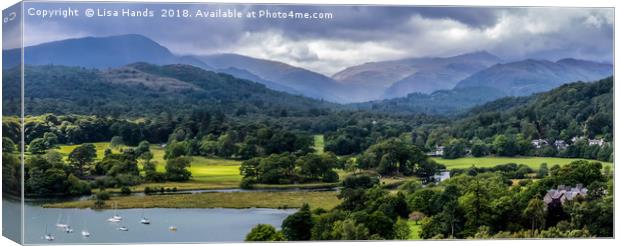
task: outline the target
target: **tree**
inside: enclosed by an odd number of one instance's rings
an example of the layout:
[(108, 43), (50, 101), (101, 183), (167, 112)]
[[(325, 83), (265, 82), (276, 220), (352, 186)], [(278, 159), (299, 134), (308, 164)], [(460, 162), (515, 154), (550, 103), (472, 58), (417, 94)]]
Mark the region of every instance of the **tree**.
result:
[(439, 203), (443, 206), (441, 213), (438, 215), (448, 226), (450, 237), (454, 237), (455, 235), (456, 225), (459, 221), (459, 219), (461, 212), (458, 202), (459, 194), (458, 188), (454, 185), (448, 185), (442, 194), (439, 199)]
[(462, 157), (466, 155), (467, 153), (466, 149), (466, 145), (464, 141), (460, 139), (452, 139), (445, 147), (444, 151), (443, 158), (448, 159), (454, 159)]
[(47, 149), (55, 147), (58, 143), (58, 138), (54, 133), (50, 132), (45, 132), (47, 133), (44, 133), (43, 137)]
[(374, 176), (371, 176), (367, 174), (356, 174), (358, 175), (352, 174), (354, 175), (349, 175), (344, 179), (343, 183), (343, 187), (346, 188), (352, 189), (359, 188), (367, 189), (372, 187), (376, 185), (380, 182), (378, 178)]
[(124, 143), (122, 137), (118, 136), (113, 136), (110, 141), (110, 147), (113, 148), (117, 148), (123, 145), (124, 145)]
[(37, 138), (30, 142), (28, 150), (33, 154), (42, 154), (48, 149), (45, 140), (42, 138)]
[(354, 220), (350, 219), (346, 219), (341, 221), (341, 220), (334, 222), (334, 228), (332, 234), (334, 235), (334, 239), (347, 240), (365, 240), (369, 239), (369, 233), (368, 229), (362, 224), (356, 224)]
[(409, 176), (412, 175), (420, 175), (414, 171), (418, 169), (424, 169), (417, 166), (420, 166), (434, 164), (422, 151), (421, 149), (398, 138), (392, 138), (370, 146), (359, 158), (359, 167), (365, 169), (376, 169), (381, 175), (396, 175), (400, 174)]
[(410, 212), (409, 219), (413, 221), (414, 221), (416, 225), (418, 225), (420, 221), (424, 219), (426, 216), (425, 214), (419, 211), (415, 211), (411, 213)]
[(527, 207), (523, 212), (524, 218), (531, 221), (531, 227), (532, 233), (536, 229), (540, 229), (544, 226), (546, 214), (545, 205), (544, 201), (538, 198), (532, 198), (528, 203)]
[(395, 235), (394, 239), (403, 240), (409, 239), (409, 235), (411, 234), (411, 230), (406, 220), (401, 218), (398, 218), (394, 226), (395, 230)]
[(542, 163), (539, 168), (537, 174), (537, 178), (542, 178), (546, 177), (549, 173), (549, 171), (546, 163)]
[(476, 157), (480, 157), (488, 155), (488, 148), (486, 144), (482, 141), (479, 139), (475, 139), (477, 140), (474, 140), (472, 145), (471, 148), (471, 152), (472, 156)]
[(11, 153), (15, 151), (16, 151), (15, 144), (10, 138), (4, 137), (2, 139), (2, 152), (5, 153)]
[(179, 142), (174, 142), (167, 145), (165, 150), (164, 159), (170, 159), (186, 155), (188, 155), (188, 146), (187, 142), (183, 141)]
[(283, 221), (282, 226), (282, 231), (284, 235), (288, 240), (293, 241), (303, 241), (311, 239), (311, 231), (314, 224), (312, 218), (312, 216), (309, 205), (304, 203), (299, 211), (289, 216)]
[(493, 142), (493, 146), (495, 150), (496, 153), (501, 156), (509, 156), (509, 157), (517, 155), (519, 153), (519, 149), (516, 138), (512, 135), (507, 136), (502, 134), (496, 136)]
[(68, 159), (73, 168), (77, 171), (77, 177), (83, 177), (88, 170), (90, 165), (97, 156), (96, 147), (92, 144), (88, 143), (80, 146), (71, 151), (68, 157)]
[(275, 228), (271, 225), (265, 224), (259, 224), (252, 228), (252, 229), (246, 236), (245, 241), (283, 241), (284, 238), (281, 232), (277, 232)]
[(135, 151), (136, 156), (140, 156), (145, 153), (150, 152), (150, 143), (147, 141), (141, 141), (137, 147), (136, 147), (134, 151)]
[(187, 157), (178, 157), (176, 158), (168, 159), (165, 167), (166, 171), (165, 175), (167, 180), (174, 181), (188, 181), (191, 176), (191, 172), (187, 169), (190, 165), (191, 159)]

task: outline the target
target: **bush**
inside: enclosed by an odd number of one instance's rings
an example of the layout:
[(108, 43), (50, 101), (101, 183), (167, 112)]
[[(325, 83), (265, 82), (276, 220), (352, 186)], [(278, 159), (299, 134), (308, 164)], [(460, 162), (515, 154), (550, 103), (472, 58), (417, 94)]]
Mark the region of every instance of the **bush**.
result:
[(121, 194), (126, 195), (130, 195), (132, 191), (131, 190), (129, 187), (125, 186), (124, 185), (121, 189)]
[(93, 207), (95, 209), (101, 209), (105, 206), (105, 202), (104, 200), (100, 200), (98, 199), (94, 202)]
[(276, 230), (273, 226), (266, 224), (259, 224), (252, 228), (252, 229), (246, 236), (245, 241), (283, 241), (284, 237), (282, 233), (277, 231)]
[(331, 170), (325, 174), (324, 175), (322, 181), (325, 182), (330, 182), (328, 183), (337, 182), (339, 180), (339, 176), (335, 171)]
[(101, 191), (97, 193), (95, 197), (96, 197), (97, 200), (108, 200), (110, 199), (110, 195), (109, 192), (105, 191)]
[(254, 179), (248, 178), (243, 178), (240, 184), (240, 188), (243, 189), (253, 189), (253, 187), (256, 181)]
[(377, 184), (379, 184), (379, 180), (377, 177), (366, 175), (368, 174), (362, 174), (360, 175), (351, 175), (347, 176), (343, 182), (343, 186), (346, 188), (363, 188), (365, 189), (370, 188)]

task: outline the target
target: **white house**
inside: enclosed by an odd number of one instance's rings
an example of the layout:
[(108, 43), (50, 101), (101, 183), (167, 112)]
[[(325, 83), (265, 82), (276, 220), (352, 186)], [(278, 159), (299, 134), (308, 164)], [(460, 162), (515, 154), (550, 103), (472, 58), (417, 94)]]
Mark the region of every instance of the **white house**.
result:
[(536, 149), (539, 149), (546, 145), (548, 145), (548, 141), (543, 139), (534, 139), (536, 140), (532, 140), (531, 143)]
[(604, 139), (589, 139), (588, 142), (589, 146), (596, 145), (600, 146), (604, 145), (605, 142)]
[(554, 146), (559, 150), (563, 150), (567, 148), (568, 146), (568, 144), (563, 140), (557, 140), (554, 142)]
[(434, 150), (433, 150), (426, 154), (428, 155), (431, 156), (443, 156), (445, 147), (443, 146), (436, 146)]

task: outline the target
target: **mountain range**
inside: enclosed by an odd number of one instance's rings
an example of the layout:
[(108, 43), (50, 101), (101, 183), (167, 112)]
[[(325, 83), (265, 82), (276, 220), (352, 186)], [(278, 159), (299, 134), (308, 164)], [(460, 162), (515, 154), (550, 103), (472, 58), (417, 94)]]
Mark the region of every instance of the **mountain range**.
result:
[(367, 99), (375, 99), (401, 97), (405, 96), (410, 93), (423, 93), (428, 94), (440, 90), (451, 89), (461, 80), (474, 73), (500, 62), (500, 58), (485, 51), (476, 52), (449, 57), (414, 58), (377, 62), (373, 62), (347, 68), (333, 75), (332, 78), (348, 85), (361, 85), (371, 87), (374, 89), (367, 92), (375, 94), (367, 94)]
[[(444, 110), (421, 110), (425, 112), (441, 112), (471, 106), (504, 96), (520, 96), (549, 90), (568, 82), (597, 80), (613, 74), (613, 65), (569, 58), (557, 61), (535, 60), (511, 61), (507, 62), (489, 52), (481, 51), (448, 57), (411, 58), (387, 61), (372, 62), (346, 68), (330, 77), (310, 70), (276, 61), (255, 58), (238, 54), (186, 55), (178, 55), (147, 37), (135, 34), (104, 37), (90, 37), (62, 40), (30, 46), (24, 49), (26, 65), (58, 65), (102, 69), (122, 68), (128, 64), (143, 62), (156, 65), (183, 64), (191, 65), (212, 72), (228, 74), (240, 79), (247, 80), (262, 84), (272, 90), (334, 102), (345, 103), (372, 101), (367, 104), (358, 104), (354, 106), (367, 105), (383, 108), (380, 104), (391, 105), (415, 105), (405, 111), (415, 111), (420, 108), (418, 102), (423, 102), (423, 108), (432, 107), (434, 103), (438, 105), (454, 104)], [(3, 50), (3, 68), (7, 69), (19, 64), (20, 49)], [(475, 93), (475, 87), (486, 94), (478, 98), (464, 99), (480, 93)], [(161, 80), (153, 83), (172, 83), (171, 87), (180, 86), (178, 82)], [(435, 103), (439, 100), (447, 100), (440, 103)], [(449, 100), (456, 97), (460, 100)]]
[[(176, 63), (193, 65), (206, 69), (211, 69), (206, 64), (190, 56), (176, 56), (170, 50), (163, 46), (144, 36), (135, 34), (103, 37), (89, 37), (69, 39), (45, 43), (26, 47), (24, 50), (24, 60), (27, 65), (56, 65), (75, 66), (91, 68), (107, 68), (118, 67), (137, 62), (146, 62), (159, 65)], [(8, 50), (3, 50), (3, 68), (9, 68), (19, 64), (21, 49), (12, 49)]]
[(563, 59), (555, 62), (544, 60), (537, 60), (529, 59), (527, 60), (495, 65), (489, 68), (476, 73), (461, 81), (457, 84), (455, 88), (479, 87), (491, 87), (511, 96), (526, 96), (538, 92), (547, 91), (557, 87), (570, 81), (591, 81), (600, 79), (612, 75), (614, 67), (610, 64), (606, 64), (574, 59)]

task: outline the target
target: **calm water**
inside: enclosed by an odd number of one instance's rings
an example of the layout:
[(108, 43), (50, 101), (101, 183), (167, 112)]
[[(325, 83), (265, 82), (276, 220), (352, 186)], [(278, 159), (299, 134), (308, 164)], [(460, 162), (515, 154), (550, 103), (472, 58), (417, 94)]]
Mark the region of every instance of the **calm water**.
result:
[[(278, 229), (285, 217), (295, 212), (295, 209), (280, 210), (276, 209), (226, 209), (222, 208), (208, 209), (163, 209), (159, 208), (147, 209), (122, 209), (117, 212), (123, 218), (121, 223), (111, 223), (106, 220), (114, 215), (114, 210), (107, 210), (97, 211), (89, 209), (56, 209), (44, 208), (28, 202), (25, 206), (25, 244), (51, 243), (56, 244), (79, 243), (129, 243), (178, 242), (240, 242), (255, 224), (272, 224)], [(73, 229), (74, 233), (66, 233), (55, 226), (60, 217), (60, 223), (69, 224)], [(46, 227), (48, 232), (54, 234), (55, 240), (50, 242), (42, 238), (45, 233)], [(19, 203), (13, 201), (3, 200), (3, 206), (18, 207)], [(139, 224), (143, 214), (151, 220), (151, 225)], [(92, 235), (88, 238), (84, 238), (81, 234), (82, 229), (87, 229)], [(122, 226), (128, 227), (129, 231), (121, 231), (117, 229)], [(170, 225), (177, 227), (176, 233), (169, 230)]]

